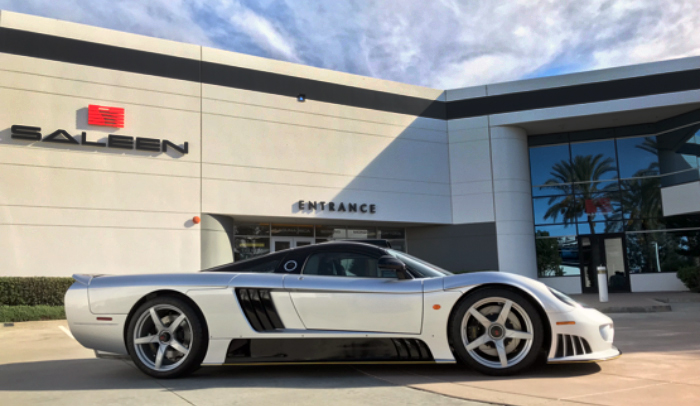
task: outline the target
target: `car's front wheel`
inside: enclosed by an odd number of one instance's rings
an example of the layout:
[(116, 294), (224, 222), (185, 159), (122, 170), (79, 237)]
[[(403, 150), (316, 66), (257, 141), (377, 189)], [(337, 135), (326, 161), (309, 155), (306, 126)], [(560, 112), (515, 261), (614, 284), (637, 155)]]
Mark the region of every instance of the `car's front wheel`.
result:
[(186, 375), (199, 368), (204, 358), (208, 344), (205, 324), (196, 311), (184, 300), (174, 297), (156, 297), (146, 302), (136, 310), (130, 321), (126, 337), (130, 355), (137, 367), (147, 374), (156, 378), (174, 378)]
[(485, 288), (477, 291), (465, 297), (457, 306), (450, 321), (449, 332), (451, 343), (458, 360), (485, 374), (494, 375), (508, 375), (516, 373), (530, 366), (537, 358), (543, 343), (544, 330), (541, 318), (535, 308), (522, 294), (508, 289), (498, 288)]

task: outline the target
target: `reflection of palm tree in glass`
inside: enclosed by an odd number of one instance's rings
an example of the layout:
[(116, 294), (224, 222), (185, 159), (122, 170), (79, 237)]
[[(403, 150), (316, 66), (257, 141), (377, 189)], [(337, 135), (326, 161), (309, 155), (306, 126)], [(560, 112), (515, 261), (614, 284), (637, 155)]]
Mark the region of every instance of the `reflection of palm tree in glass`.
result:
[[(637, 148), (650, 153), (656, 157), (658, 156), (658, 144), (655, 138), (649, 137), (645, 137), (644, 142), (636, 147)], [(652, 166), (656, 165), (654, 174), (659, 174), (659, 167), (658, 162), (651, 164), (647, 170), (651, 170)], [(653, 174), (648, 174), (642, 176), (650, 176)]]
[[(549, 207), (544, 216), (545, 220), (551, 218), (556, 222), (560, 214), (565, 225), (573, 224), (581, 215), (586, 214), (592, 235), (595, 233), (594, 224), (595, 212), (591, 213), (587, 212), (585, 202), (589, 200), (594, 200), (610, 189), (611, 184), (599, 189), (599, 182), (605, 174), (616, 170), (613, 158), (604, 158), (603, 154), (576, 156), (571, 163), (565, 160), (554, 165), (550, 173), (552, 177), (540, 188), (556, 189), (566, 194), (562, 196), (553, 196), (548, 200)], [(577, 199), (571, 193), (571, 187), (573, 183), (576, 188)]]
[[(630, 219), (626, 220), (628, 229), (643, 230), (653, 230), (659, 228), (659, 220), (661, 216), (661, 198), (660, 191), (661, 183), (659, 177), (648, 177), (624, 181), (621, 197), (621, 202)], [(644, 176), (645, 170), (641, 170), (633, 175), (639, 177)]]
[[(659, 220), (662, 216), (660, 189), (662, 184), (657, 176), (659, 173), (659, 164), (658, 159), (654, 159), (647, 168), (637, 170), (632, 176), (633, 179), (623, 180), (621, 194), (620, 198), (622, 206), (627, 216), (627, 229), (642, 230), (651, 230), (659, 228)], [(658, 155), (657, 143), (654, 138), (646, 137), (643, 142), (635, 147), (651, 154), (656, 158)]]
[[(661, 186), (660, 174), (657, 143), (654, 138), (648, 137), (643, 142), (635, 147), (653, 155), (656, 159), (649, 163), (648, 167), (637, 170), (630, 179), (623, 181), (620, 197), (625, 216), (626, 230), (633, 230), (647, 231), (659, 229), (661, 225), (662, 211), (660, 190)], [(627, 239), (628, 258), (631, 268), (644, 272), (658, 271), (656, 264), (662, 262), (660, 257), (656, 262), (657, 253), (663, 253), (663, 249), (659, 252), (659, 248), (665, 245), (665, 233), (641, 233), (639, 234), (628, 234)]]

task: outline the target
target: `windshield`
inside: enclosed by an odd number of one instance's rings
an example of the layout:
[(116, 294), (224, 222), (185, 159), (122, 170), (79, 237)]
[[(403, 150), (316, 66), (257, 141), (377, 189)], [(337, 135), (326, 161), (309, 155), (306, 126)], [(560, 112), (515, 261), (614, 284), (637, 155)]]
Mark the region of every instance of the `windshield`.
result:
[(442, 277), (453, 274), (436, 266), (402, 252), (391, 249), (385, 249), (388, 253), (405, 263), (410, 272), (418, 275), (416, 276), (429, 278)]

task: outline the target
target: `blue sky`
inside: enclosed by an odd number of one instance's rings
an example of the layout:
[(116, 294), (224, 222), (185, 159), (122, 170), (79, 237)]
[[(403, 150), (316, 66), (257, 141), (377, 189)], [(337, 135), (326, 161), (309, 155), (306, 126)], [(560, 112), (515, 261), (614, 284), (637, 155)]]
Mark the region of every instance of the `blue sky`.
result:
[(294, 0), (0, 0), (0, 9), (20, 12), (201, 45), (406, 83), (446, 89), (700, 55), (700, 0), (464, 0), (382, 0), (311, 1)]

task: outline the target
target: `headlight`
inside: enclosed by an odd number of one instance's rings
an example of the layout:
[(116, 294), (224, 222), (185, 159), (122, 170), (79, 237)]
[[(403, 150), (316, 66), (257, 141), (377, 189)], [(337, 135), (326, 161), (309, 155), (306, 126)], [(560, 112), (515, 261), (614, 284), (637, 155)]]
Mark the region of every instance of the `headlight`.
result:
[(561, 301), (573, 307), (581, 307), (583, 306), (565, 294), (557, 290), (550, 287), (548, 287), (551, 293)]
[(614, 328), (613, 324), (607, 324), (600, 326), (600, 333), (603, 339), (607, 342), (608, 342), (612, 343), (614, 338)]

